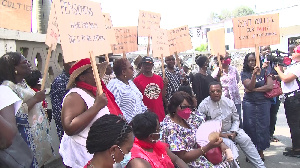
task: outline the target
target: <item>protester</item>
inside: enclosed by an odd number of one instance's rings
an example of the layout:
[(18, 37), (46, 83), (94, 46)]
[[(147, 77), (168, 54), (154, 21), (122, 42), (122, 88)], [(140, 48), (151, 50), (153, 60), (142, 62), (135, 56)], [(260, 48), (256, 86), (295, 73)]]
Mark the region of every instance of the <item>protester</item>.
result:
[[(205, 146), (199, 147), (196, 141), (196, 132), (198, 128), (201, 124), (203, 120), (202, 116), (197, 115), (191, 111), (193, 103), (192, 97), (188, 94), (184, 92), (180, 91), (175, 93), (170, 100), (169, 109), (169, 115), (167, 115), (161, 124), (162, 140), (170, 145), (170, 150), (189, 165), (189, 167), (195, 168), (202, 167), (213, 167), (215, 166), (204, 157), (205, 153), (211, 149), (220, 146), (222, 142), (222, 139), (211, 141)], [(230, 167), (229, 166), (229, 162), (225, 161), (225, 157), (222, 162), (214, 167)]]
[(95, 121), (91, 127), (86, 141), (86, 148), (89, 153), (93, 154), (93, 158), (89, 161), (87, 163), (84, 167), (85, 168), (111, 167), (116, 168), (121, 168), (121, 164), (126, 165), (130, 159), (131, 155), (131, 147), (132, 149), (134, 139), (131, 126), (129, 126), (125, 120), (118, 116), (109, 114), (111, 115), (105, 115)]
[(132, 156), (130, 161), (126, 167), (128, 168), (139, 167), (165, 168), (174, 168), (174, 164), (181, 168), (185, 167), (188, 168), (187, 164), (176, 155), (171, 152), (167, 144), (160, 141), (160, 127), (157, 115), (154, 113), (149, 111), (142, 114), (138, 114), (133, 118), (132, 125), (135, 138), (132, 150), (131, 149)]
[[(270, 141), (273, 142), (278, 142), (279, 140), (278, 138), (274, 136), (276, 122), (277, 120), (277, 114), (279, 110), (280, 103), (279, 96), (278, 96), (271, 99), (270, 118), (270, 128), (269, 126), (270, 134)], [(275, 65), (274, 62), (268, 60), (267, 56), (271, 54), (271, 49), (269, 45), (267, 46), (265, 46), (261, 47), (261, 56), (262, 68), (266, 70), (268, 75), (269, 75), (274, 79), (276, 79), (276, 76), (278, 76), (277, 72), (274, 69)]]
[(22, 166), (25, 168), (29, 168), (33, 166), (33, 154), (31, 150), (20, 135), (17, 128), (15, 116), (22, 103), (21, 99), (7, 86), (0, 85), (0, 128), (1, 126), (0, 133), (0, 167), (6, 168), (13, 167)]
[(296, 52), (292, 54), (292, 59), (294, 62), (292, 65), (288, 66), (286, 70), (283, 73), (282, 67), (277, 65), (275, 69), (278, 73), (279, 76), (282, 81), (281, 84), (285, 99), (284, 105), (287, 122), (290, 128), (291, 137), (292, 141), (292, 147), (288, 147), (285, 152), (283, 152), (284, 155), (291, 156), (300, 156), (300, 100), (300, 46), (299, 44), (294, 50)]
[[(40, 91), (41, 89), (42, 74), (41, 73), (39, 70), (33, 70), (30, 75), (25, 78), (26, 82), (31, 88), (33, 90), (36, 92)], [(48, 117), (50, 123), (52, 118), (52, 113), (50, 109), (47, 109), (48, 105), (47, 106), (47, 101), (45, 100), (44, 99), (42, 103), (43, 107), (47, 113), (47, 115)]]
[(91, 126), (97, 119), (106, 114), (109, 114), (108, 100), (105, 89), (104, 84), (102, 84), (104, 93), (100, 95), (97, 92), (96, 82), (92, 71), (90, 59), (86, 58), (79, 61), (72, 65), (69, 72), (70, 76), (66, 89), (70, 89), (70, 91), (65, 95), (62, 106), (62, 111), (61, 118), (64, 131), (64, 134), (61, 141), (59, 152), (63, 159), (64, 164), (69, 167), (78, 168), (82, 168), (88, 161), (92, 159), (93, 155), (88, 153), (86, 149), (86, 140)]
[(240, 126), (242, 129), (241, 107), (241, 98), (240, 96), (238, 84), (240, 80), (240, 77), (238, 72), (236, 68), (235, 67), (230, 65), (231, 61), (230, 57), (228, 56), (220, 56), (220, 58), (222, 62), (222, 70), (218, 67), (212, 72), (211, 76), (221, 82), (222, 86), (222, 92), (224, 96), (234, 101), (238, 114), (239, 114)]
[(50, 91), (50, 95), (52, 107), (52, 116), (55, 121), (58, 137), (61, 142), (62, 137), (64, 133), (62, 124), (61, 119), (61, 111), (62, 107), (63, 99), (68, 92), (70, 90), (66, 89), (67, 83), (68, 85), (70, 74), (69, 76), (69, 71), (71, 67), (74, 62), (69, 62), (71, 63), (63, 63), (64, 69), (61, 74), (57, 76), (53, 82), (52, 82)]
[[(168, 81), (167, 89), (166, 90), (166, 94), (165, 96), (167, 101), (169, 101), (172, 96), (178, 89), (181, 84), (180, 77), (180, 72), (178, 68), (176, 67), (175, 66), (175, 59), (173, 55), (170, 56), (166, 57), (165, 58), (165, 62), (167, 67), (165, 69), (165, 75)], [(158, 74), (162, 77), (162, 73)]]
[(143, 95), (143, 101), (146, 106), (152, 111), (157, 114), (158, 117), (160, 122), (164, 119), (165, 115), (163, 103), (163, 97), (165, 97), (166, 90), (167, 84), (167, 79), (163, 80), (161, 76), (154, 74), (152, 71), (154, 64), (153, 59), (150, 57), (144, 56), (141, 61), (142, 65), (143, 73), (136, 77), (133, 82), (134, 82), (137, 87)]
[(197, 60), (196, 59), (196, 64), (198, 65), (200, 69), (198, 73), (194, 75), (193, 79), (192, 88), (195, 95), (196, 93), (197, 103), (198, 103), (197, 106), (201, 103), (202, 100), (209, 96), (209, 90), (208, 86), (210, 82), (215, 81), (215, 80), (212, 76), (207, 73), (207, 69), (209, 62), (209, 61), (208, 57), (204, 56), (199, 56)]
[(270, 99), (266, 98), (264, 95), (265, 92), (272, 90), (273, 86), (272, 78), (270, 76), (266, 77), (266, 73), (265, 69), (261, 69), (256, 66), (256, 58), (254, 53), (249, 53), (245, 56), (243, 70), (241, 73), (241, 79), (243, 84), (245, 88), (245, 92), (242, 104), (243, 112), (243, 129), (249, 136), (256, 147), (259, 153), (262, 160), (264, 160), (264, 156), (263, 152), (266, 148), (270, 147), (270, 134), (269, 130), (270, 120), (270, 109), (271, 103)]
[(10, 52), (3, 55), (0, 59), (0, 83), (11, 88), (23, 102), (21, 106), (15, 116), (19, 132), (24, 140), (32, 150), (34, 154), (34, 162), (33, 167), (41, 167), (53, 156), (51, 142), (50, 131), (49, 123), (42, 105), (42, 102), (45, 98), (45, 90), (37, 92), (33, 91), (25, 82), (24, 78), (31, 74), (31, 65), (21, 53), (15, 52)]
[(123, 58), (115, 60), (113, 69), (116, 75), (116, 79), (111, 80), (107, 86), (114, 96), (116, 102), (120, 108), (126, 120), (126, 121), (130, 123), (133, 117), (138, 114), (145, 112), (147, 109), (143, 102), (143, 95), (132, 81), (133, 75), (133, 68), (129, 61), (125, 58)]
[(231, 140), (238, 144), (246, 156), (249, 160), (255, 167), (260, 168), (265, 167), (263, 162), (258, 153), (251, 139), (244, 131), (244, 130), (239, 128), (239, 115), (235, 106), (234, 102), (230, 99), (222, 95), (222, 87), (220, 83), (216, 82), (212, 82), (209, 86), (210, 96), (204, 99), (200, 104), (197, 111), (207, 119), (218, 120), (222, 121), (222, 127), (220, 136), (223, 137), (224, 144), (226, 144), (226, 140)]

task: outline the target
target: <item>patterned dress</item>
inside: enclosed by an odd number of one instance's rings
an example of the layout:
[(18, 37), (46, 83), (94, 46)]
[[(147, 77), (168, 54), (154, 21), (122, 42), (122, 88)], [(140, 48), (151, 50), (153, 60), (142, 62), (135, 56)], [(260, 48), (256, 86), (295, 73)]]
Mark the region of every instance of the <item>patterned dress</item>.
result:
[(61, 116), (62, 102), (64, 97), (68, 92), (69, 90), (66, 89), (66, 86), (69, 80), (69, 76), (64, 70), (53, 82), (51, 85), (50, 95), (52, 106), (53, 119), (55, 120), (57, 132), (60, 141), (64, 133), (61, 121)]
[[(191, 128), (191, 129), (186, 128), (181, 126), (173, 121), (171, 119), (169, 115), (166, 116), (163, 122), (161, 122), (161, 128), (163, 136), (162, 135), (162, 140), (170, 145), (170, 150), (173, 151), (190, 151), (197, 148), (196, 135), (197, 128), (198, 128), (203, 121), (204, 121), (202, 116), (195, 115), (193, 112), (190, 117), (186, 122), (188, 123)], [(224, 161), (218, 165), (214, 165), (207, 160), (204, 156), (200, 156), (199, 158), (192, 162), (187, 163), (190, 168), (214, 168), (212, 167), (219, 168), (230, 167), (229, 163), (226, 161)]]
[[(16, 115), (16, 121), (18, 129), (20, 134), (31, 149), (34, 154), (34, 160), (33, 167), (40, 167), (46, 163), (53, 155), (52, 151), (53, 151), (51, 144), (50, 128), (48, 120), (45, 114), (45, 112), (41, 102), (34, 104), (30, 112), (26, 103), (22, 104)], [(24, 79), (23, 82), (16, 84), (10, 81), (5, 81), (1, 84), (7, 86), (11, 88), (18, 96), (23, 102), (27, 101), (35, 95), (35, 91), (33, 91), (26, 83)]]

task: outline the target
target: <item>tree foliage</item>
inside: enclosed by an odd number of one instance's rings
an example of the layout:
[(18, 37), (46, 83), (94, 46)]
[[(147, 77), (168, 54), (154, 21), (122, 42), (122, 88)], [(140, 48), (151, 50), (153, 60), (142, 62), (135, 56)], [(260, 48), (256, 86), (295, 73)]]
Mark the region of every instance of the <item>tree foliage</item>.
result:
[(195, 49), (195, 51), (198, 51), (202, 52), (207, 51), (207, 46), (209, 45), (205, 44), (201, 44), (200, 46)]
[(210, 17), (209, 15), (208, 22), (211, 23), (217, 23), (224, 20), (232, 18), (244, 16), (251, 15), (255, 13), (254, 10), (249, 7), (245, 6), (241, 6), (234, 9), (235, 10), (230, 11), (227, 9), (222, 10), (219, 14), (215, 12), (211, 12)]

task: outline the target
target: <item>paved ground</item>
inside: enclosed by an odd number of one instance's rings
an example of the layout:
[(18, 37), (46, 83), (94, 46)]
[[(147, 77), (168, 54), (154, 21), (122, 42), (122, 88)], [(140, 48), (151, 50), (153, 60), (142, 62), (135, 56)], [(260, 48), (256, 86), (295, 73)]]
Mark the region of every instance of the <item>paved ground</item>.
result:
[[(276, 126), (275, 135), (280, 141), (281, 142), (273, 142), (271, 143), (271, 147), (265, 151), (265, 166), (268, 168), (300, 168), (300, 158), (287, 157), (287, 156), (282, 155), (282, 151), (283, 152), (285, 147), (291, 146), (291, 142), (289, 128), (288, 128), (284, 112), (283, 104), (282, 104), (279, 111), (277, 116), (278, 118)], [(46, 168), (64, 168), (61, 158), (51, 161), (51, 162), (44, 167)], [(241, 150), (240, 149), (239, 155), (240, 153), (239, 159), (241, 168), (252, 168), (253, 166), (245, 161), (245, 156)]]
[[(277, 117), (277, 122), (275, 130), (275, 136), (281, 141), (279, 142), (271, 142), (271, 146), (264, 152), (265, 156), (265, 166), (268, 168), (300, 168), (300, 158), (288, 157), (283, 155), (282, 152), (284, 151), (285, 147), (291, 146), (291, 142), (289, 128), (287, 124), (284, 111), (283, 104), (281, 104)], [(250, 164), (245, 161), (245, 156), (242, 151), (238, 152), (240, 153), (239, 159), (241, 168), (249, 168), (254, 167)]]

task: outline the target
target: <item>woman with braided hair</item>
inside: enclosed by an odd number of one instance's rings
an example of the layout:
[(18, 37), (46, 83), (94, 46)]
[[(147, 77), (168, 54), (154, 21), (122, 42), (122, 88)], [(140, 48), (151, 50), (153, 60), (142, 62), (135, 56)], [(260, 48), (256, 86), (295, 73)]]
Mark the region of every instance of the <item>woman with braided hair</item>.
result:
[(87, 163), (84, 168), (121, 168), (122, 163), (123, 167), (127, 164), (126, 159), (128, 162), (131, 157), (130, 151), (133, 145), (134, 139), (132, 129), (123, 118), (115, 115), (109, 114), (110, 115), (105, 115), (95, 121), (91, 127), (87, 137), (86, 146), (88, 153), (94, 154), (92, 159)]

